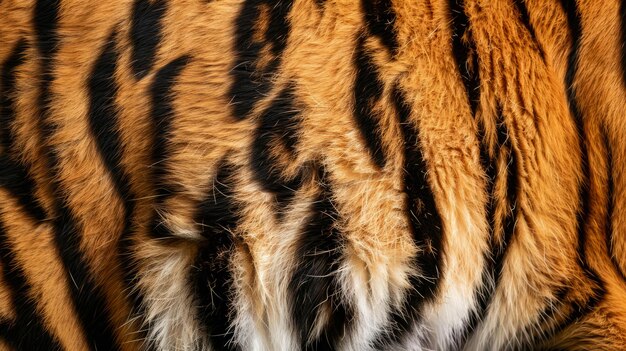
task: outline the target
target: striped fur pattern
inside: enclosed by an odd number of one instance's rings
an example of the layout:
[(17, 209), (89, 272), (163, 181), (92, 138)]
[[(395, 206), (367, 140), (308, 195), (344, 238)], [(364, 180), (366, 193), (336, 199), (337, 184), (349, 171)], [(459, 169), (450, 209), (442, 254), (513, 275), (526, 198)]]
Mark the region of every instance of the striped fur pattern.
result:
[(134, 0), (106, 1), (54, 0), (0, 0), (0, 350), (626, 350), (626, 78), (626, 0)]

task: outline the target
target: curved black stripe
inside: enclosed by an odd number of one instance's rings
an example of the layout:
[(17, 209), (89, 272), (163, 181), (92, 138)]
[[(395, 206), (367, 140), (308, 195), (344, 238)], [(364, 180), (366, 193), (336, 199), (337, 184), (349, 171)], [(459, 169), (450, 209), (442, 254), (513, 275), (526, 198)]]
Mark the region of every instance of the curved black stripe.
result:
[(579, 210), (577, 214), (577, 233), (578, 245), (577, 250), (578, 260), (585, 276), (589, 281), (591, 286), (596, 287), (592, 295), (585, 301), (573, 303), (572, 312), (556, 329), (553, 335), (559, 332), (572, 323), (582, 318), (594, 308), (603, 299), (606, 292), (603, 281), (593, 269), (589, 266), (585, 252), (586, 242), (585, 224), (588, 223), (590, 203), (589, 179), (591, 171), (588, 159), (588, 152), (586, 142), (583, 117), (577, 102), (576, 93), (574, 83), (578, 65), (578, 58), (582, 33), (582, 26), (576, 0), (559, 0), (566, 15), (572, 41), (571, 47), (568, 56), (568, 65), (565, 80), (565, 84), (570, 112), (576, 125), (579, 137), (579, 144), (581, 155), (581, 165), (582, 179), (579, 186)]
[[(235, 60), (234, 66), (230, 72), (232, 80), (229, 93), (235, 119), (241, 120), (247, 117), (257, 102), (268, 94), (271, 88), (273, 76), (280, 65), (291, 27), (287, 17), (292, 6), (292, 1), (246, 0), (236, 20), (234, 55), (235, 53)], [(261, 20), (262, 6), (269, 12), (269, 21), (267, 31), (263, 34), (264, 42), (255, 41), (255, 34), (258, 30), (257, 25)], [(260, 66), (262, 48), (269, 46), (272, 57), (267, 59), (267, 63), (264, 67)]]
[(526, 0), (514, 0), (513, 2), (518, 12), (519, 12), (521, 21), (529, 33), (539, 52), (542, 59), (545, 61), (545, 53), (541, 44), (538, 40), (536, 34), (535, 30), (530, 21), (530, 16), (526, 4)]
[(29, 215), (39, 222), (45, 220), (46, 214), (39, 201), (32, 192), (36, 184), (28, 172), (24, 165), (17, 161), (12, 160), (6, 155), (0, 155), (0, 185), (10, 192)]
[(379, 37), (384, 46), (393, 54), (397, 54), (399, 47), (399, 45), (394, 28), (396, 18), (396, 14), (391, 0), (362, 0), (361, 5), (363, 9), (366, 23), (369, 33), (378, 37)]
[(13, 156), (17, 152), (12, 128), (16, 117), (15, 107), (16, 83), (16, 69), (25, 62), (25, 51), (27, 47), (26, 40), (21, 39), (15, 46), (8, 58), (1, 64), (0, 79), (0, 142), (4, 150), (0, 157), (0, 185), (4, 186), (36, 221), (43, 221), (47, 215), (41, 204), (33, 193), (36, 185), (23, 162), (19, 156)]
[[(467, 342), (470, 335), (484, 318), (499, 286), (507, 250), (514, 234), (515, 224), (518, 214), (517, 202), (518, 188), (518, 160), (516, 152), (513, 147), (502, 111), (502, 108), (499, 103), (496, 109), (497, 137), (495, 160), (491, 160), (486, 150), (484, 140), (481, 146), (481, 160), (489, 179), (487, 185), (489, 197), (486, 209), (487, 218), (490, 226), (490, 237), (489, 250), (485, 256), (485, 264), (481, 279), (483, 283), (475, 292), (475, 297), (477, 301), (477, 307), (466, 324), (458, 340), (458, 345), (462, 347)], [(498, 171), (499, 160), (507, 159), (506, 176), (506, 203), (494, 193), (498, 174), (502, 174)], [(508, 210), (504, 215), (501, 228), (495, 228), (497, 204), (506, 206)], [(502, 239), (497, 241), (496, 234), (502, 233)], [(493, 284), (488, 283), (493, 280)]]
[(7, 341), (13, 343), (17, 349), (24, 350), (60, 350), (61, 347), (58, 340), (45, 326), (43, 317), (36, 304), (30, 283), (28, 281), (26, 274), (20, 265), (15, 254), (11, 248), (4, 223), (0, 219), (0, 257), (4, 280), (11, 291), (12, 303), (16, 313), (16, 318), (13, 324), (6, 324), (7, 334), (10, 329), (9, 339)]
[(420, 148), (419, 130), (410, 119), (411, 109), (397, 82), (393, 87), (391, 96), (397, 114), (405, 147), (404, 154), (404, 184), (406, 196), (405, 210), (410, 224), (409, 228), (415, 245), (424, 251), (413, 259), (414, 268), (420, 270), (420, 275), (413, 274), (409, 278), (410, 288), (406, 293), (401, 307), (392, 311), (391, 316), (390, 329), (380, 334), (375, 341), (376, 348), (384, 348), (399, 341), (408, 334), (420, 318), (420, 314), (424, 303), (431, 300), (436, 296), (439, 285), (441, 271), (441, 253), (443, 246), (442, 220), (438, 210), (432, 190), (428, 180), (427, 167)]
[(608, 132), (605, 127), (603, 132), (603, 136), (605, 147), (607, 154), (607, 204), (606, 227), (606, 243), (610, 259), (615, 268), (616, 271), (622, 280), (626, 283), (626, 274), (617, 259), (614, 249), (614, 244), (613, 237), (615, 234), (613, 224), (613, 216), (615, 204), (614, 181), (613, 171), (614, 167), (612, 147), (608, 136)]
[(467, 93), (469, 105), (473, 114), (475, 114), (480, 98), (480, 81), (478, 57), (470, 26), (469, 19), (465, 11), (465, 5), (464, 0), (449, 0), (449, 4), (451, 15), (452, 43), (452, 52)]
[(260, 117), (259, 125), (256, 130), (250, 157), (250, 163), (255, 180), (262, 186), (264, 191), (274, 194), (278, 205), (278, 216), (282, 214), (301, 185), (302, 180), (300, 174), (290, 179), (284, 177), (280, 168), (280, 161), (271, 149), (281, 145), (285, 150), (289, 160), (295, 160), (298, 141), (298, 132), (300, 125), (299, 113), (295, 105), (295, 93), (292, 86), (288, 86), (276, 97)]
[[(120, 261), (129, 298), (132, 304), (132, 313), (135, 318), (140, 317), (143, 309), (143, 295), (139, 290), (134, 288), (137, 274), (137, 266), (132, 257), (131, 246), (133, 229), (132, 224), (136, 197), (130, 189), (130, 180), (128, 174), (124, 171), (121, 160), (123, 148), (118, 126), (119, 114), (115, 101), (118, 93), (118, 86), (115, 79), (115, 74), (119, 58), (116, 48), (116, 35), (114, 31), (109, 37), (100, 55), (95, 62), (87, 83), (89, 100), (88, 120), (91, 133), (108, 173), (113, 181), (115, 190), (122, 202), (124, 215), (123, 221), (124, 225), (118, 244), (118, 256)], [(139, 331), (140, 336), (145, 336), (143, 332)]]
[[(353, 311), (340, 297), (340, 284), (338, 280), (338, 271), (342, 257), (341, 249), (344, 237), (336, 225), (339, 215), (333, 202), (333, 191), (326, 171), (323, 167), (318, 165), (318, 183), (321, 190), (311, 206), (311, 213), (299, 237), (295, 252), (295, 268), (292, 274), (288, 288), (292, 295), (291, 300), (291, 311), (295, 329), (300, 336), (302, 350), (335, 350), (342, 339), (352, 315)], [(328, 321), (319, 335), (313, 335), (313, 329), (325, 308), (331, 311)]]
[(164, 0), (135, 0), (133, 5), (130, 32), (130, 40), (132, 44), (131, 59), (131, 66), (134, 74), (137, 79), (142, 78), (149, 73), (155, 62), (157, 49), (162, 37), (162, 21), (167, 9), (167, 2)]
[(238, 346), (233, 344), (234, 334), (232, 327), (234, 315), (236, 308), (232, 299), (232, 275), (230, 264), (235, 246), (234, 232), (240, 220), (241, 209), (233, 200), (235, 185), (231, 175), (236, 171), (226, 161), (221, 161), (213, 181), (213, 187), (198, 207), (195, 217), (195, 222), (199, 224), (199, 232), (207, 239), (202, 244), (194, 265), (190, 273), (190, 281), (195, 290), (195, 295), (200, 303), (198, 310), (198, 320), (205, 326), (214, 350), (240, 350)]
[[(175, 113), (173, 105), (174, 96), (172, 90), (178, 76), (191, 59), (188, 55), (183, 55), (171, 61), (156, 72), (154, 79), (150, 87), (151, 107), (150, 116), (154, 132), (154, 143), (152, 149), (152, 169), (153, 183), (156, 187), (157, 202), (157, 207), (162, 206), (166, 199), (177, 192), (176, 185), (167, 181), (169, 173), (168, 164), (170, 157), (171, 151), (169, 147), (169, 141), (172, 137), (172, 126), (171, 120)], [(155, 238), (162, 238), (172, 236), (168, 229), (162, 224), (159, 217), (155, 213), (152, 233)]]
[(55, 214), (52, 224), (55, 235), (55, 243), (67, 274), (66, 279), (69, 292), (82, 330), (92, 349), (105, 350), (118, 350), (114, 329), (110, 320), (108, 306), (102, 290), (98, 287), (87, 262), (81, 250), (81, 232), (80, 221), (73, 212), (69, 204), (64, 187), (59, 178), (59, 172), (60, 158), (57, 150), (50, 146), (53, 135), (56, 131), (56, 126), (50, 119), (50, 103), (54, 97), (51, 90), (51, 85), (54, 80), (53, 65), (60, 41), (60, 35), (57, 31), (60, 5), (58, 0), (37, 0), (33, 17), (36, 36), (36, 45), (41, 57), (41, 75), (38, 102), (41, 113), (39, 124), (40, 131), (45, 145), (44, 149), (46, 156), (47, 167), (51, 172), (51, 187), (55, 195), (52, 200)]
[(354, 90), (354, 117), (358, 128), (371, 155), (374, 164), (379, 168), (383, 168), (386, 163), (386, 157), (384, 153), (380, 125), (380, 113), (375, 110), (376, 105), (382, 98), (384, 86), (378, 74), (373, 58), (370, 56), (365, 47), (364, 37), (360, 37), (358, 40), (354, 61), (356, 69), (356, 74)]

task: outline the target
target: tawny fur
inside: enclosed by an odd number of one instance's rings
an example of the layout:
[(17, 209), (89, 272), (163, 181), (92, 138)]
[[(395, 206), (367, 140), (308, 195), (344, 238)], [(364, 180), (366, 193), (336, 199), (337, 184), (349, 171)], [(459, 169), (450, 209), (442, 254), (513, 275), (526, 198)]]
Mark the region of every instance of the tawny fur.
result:
[[(292, 1), (192, 0), (58, 1), (56, 19), (41, 0), (2, 0), (0, 6), (0, 98), (0, 168), (0, 206), (0, 349), (23, 349), (37, 333), (50, 335), (52, 346), (70, 350), (103, 349), (99, 335), (120, 350), (375, 350), (506, 350), (511, 349), (626, 350), (626, 121), (626, 81), (621, 18), (625, 5), (615, 0), (436, 0)], [(42, 327), (25, 326), (24, 318), (38, 320)], [(111, 329), (93, 330), (100, 319)], [(94, 94), (104, 96), (94, 108)]]

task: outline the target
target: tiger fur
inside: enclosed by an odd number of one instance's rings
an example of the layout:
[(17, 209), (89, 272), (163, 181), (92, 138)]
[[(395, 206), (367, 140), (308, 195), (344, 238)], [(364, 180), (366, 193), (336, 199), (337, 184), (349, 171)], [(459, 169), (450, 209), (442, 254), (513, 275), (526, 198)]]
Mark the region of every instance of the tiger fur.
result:
[(51, 0), (0, 0), (0, 350), (626, 350), (626, 37), (626, 0), (578, 0), (135, 0), (105, 1)]

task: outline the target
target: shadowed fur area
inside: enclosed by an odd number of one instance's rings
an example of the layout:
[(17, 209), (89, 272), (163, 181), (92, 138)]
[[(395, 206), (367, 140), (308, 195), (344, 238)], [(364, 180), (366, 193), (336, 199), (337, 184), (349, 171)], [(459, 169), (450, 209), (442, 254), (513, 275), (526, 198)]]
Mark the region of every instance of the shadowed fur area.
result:
[(240, 351), (372, 351), (626, 350), (626, 0), (561, 0), (0, 0), (0, 350)]

